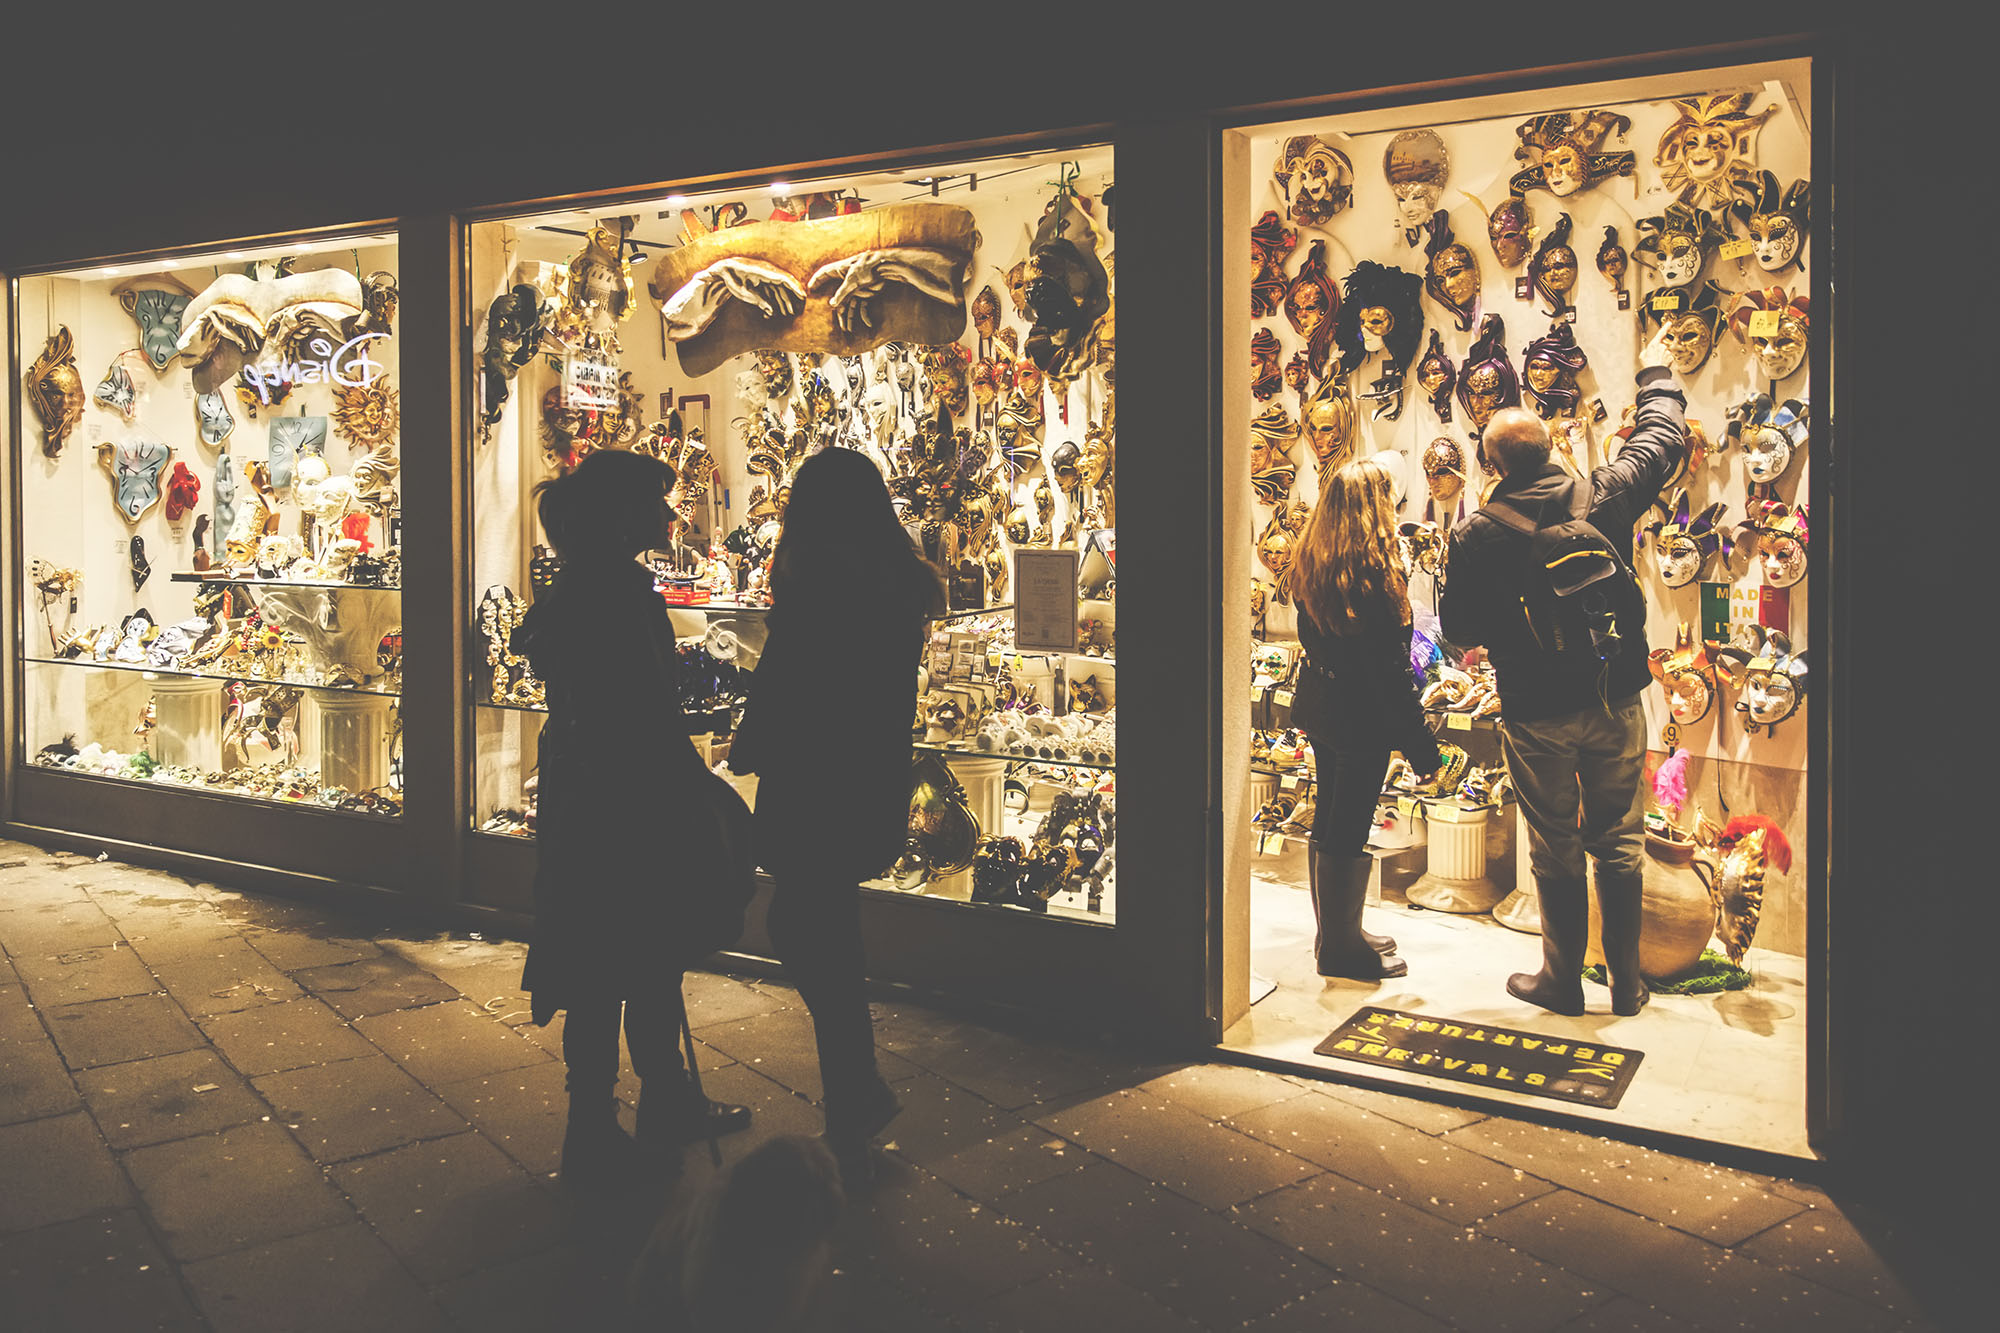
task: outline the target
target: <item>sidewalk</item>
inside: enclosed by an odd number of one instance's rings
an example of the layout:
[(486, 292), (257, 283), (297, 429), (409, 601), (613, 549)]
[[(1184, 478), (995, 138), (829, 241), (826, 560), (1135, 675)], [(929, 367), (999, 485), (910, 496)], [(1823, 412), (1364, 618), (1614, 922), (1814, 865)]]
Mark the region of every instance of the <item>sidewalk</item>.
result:
[[(376, 932), (333, 913), (156, 872), (0, 840), (0, 1330), (365, 1332), (611, 1329), (610, 1289), (652, 1218), (576, 1217), (554, 1179), (564, 1110), (558, 1024), (534, 1029), (519, 987), (521, 944)], [(826, 1330), (1076, 1330), (1567, 1329), (1571, 1330), (1938, 1328), (1881, 1257), (1899, 1233), (1811, 1186), (1418, 1100), (1218, 1064), (1157, 1064), (1044, 1032), (1000, 1031), (903, 1001), (876, 1005), (883, 1069), (904, 1102), (877, 1189), (846, 1220)], [(765, 980), (690, 973), (686, 990), (710, 1095), (754, 1106), (756, 1128), (724, 1143), (732, 1159), (771, 1133), (819, 1131), (818, 1083), (808, 1018), (792, 990)], [(694, 1150), (684, 1190), (711, 1171)]]

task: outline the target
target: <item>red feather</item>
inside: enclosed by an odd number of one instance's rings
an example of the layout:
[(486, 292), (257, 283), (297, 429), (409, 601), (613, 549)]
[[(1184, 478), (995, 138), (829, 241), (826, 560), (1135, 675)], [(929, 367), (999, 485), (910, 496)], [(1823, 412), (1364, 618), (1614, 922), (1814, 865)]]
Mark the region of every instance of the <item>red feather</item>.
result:
[(1769, 863), (1782, 873), (1790, 870), (1792, 859), (1792, 850), (1787, 839), (1779, 827), (1764, 815), (1733, 816), (1725, 827), (1720, 842), (1725, 846), (1733, 847), (1736, 842), (1754, 830), (1761, 829), (1765, 832), (1765, 851)]

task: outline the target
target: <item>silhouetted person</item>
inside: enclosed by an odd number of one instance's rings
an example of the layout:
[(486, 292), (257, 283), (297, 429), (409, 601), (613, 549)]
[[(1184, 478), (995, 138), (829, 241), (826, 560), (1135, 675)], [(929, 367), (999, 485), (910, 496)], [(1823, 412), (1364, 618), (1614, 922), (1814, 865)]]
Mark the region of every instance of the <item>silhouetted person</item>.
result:
[(1299, 607), (1298, 633), (1307, 654), (1298, 676), (1290, 717), (1311, 739), (1319, 784), (1307, 861), (1316, 922), (1315, 956), (1320, 975), (1368, 979), (1403, 976), (1408, 970), (1393, 939), (1364, 932), (1361, 922), (1372, 858), (1364, 854), (1391, 752), (1398, 750), (1421, 776), (1436, 773), (1440, 752), (1418, 699), (1411, 663), (1412, 617), (1397, 541), (1397, 523), (1389, 474), (1378, 462), (1362, 458), (1328, 477), (1293, 560), (1290, 585)]
[(823, 1087), (826, 1134), (850, 1186), (865, 1183), (869, 1173), (867, 1145), (901, 1107), (877, 1072), (859, 918), (859, 881), (879, 874), (897, 859), (906, 841), (916, 676), (925, 636), (924, 617), (944, 608), (938, 571), (921, 558), (897, 521), (881, 474), (863, 454), (830, 447), (806, 461), (793, 482), (784, 530), (773, 559), (768, 637), (754, 674), (746, 713), (729, 755), (733, 770), (760, 774), (756, 808), (758, 859), (775, 880), (767, 924), (772, 944), (813, 1016)]
[[(1529, 557), (1530, 537), (1482, 510), (1468, 516), (1452, 534), (1440, 614), (1443, 631), (1454, 643), (1487, 647), (1503, 702), (1500, 738), (1530, 838), (1530, 856), (1540, 908), (1544, 963), (1539, 972), (1514, 974), (1505, 985), (1511, 995), (1554, 1012), (1576, 1016), (1584, 1011), (1581, 973), (1587, 933), (1586, 851), (1594, 860), (1613, 1013), (1633, 1016), (1650, 998), (1639, 968), (1643, 850), (1643, 768), (1646, 740), (1642, 693), (1650, 680), (1641, 601), (1636, 625), (1619, 624), (1619, 642), (1607, 660), (1587, 651), (1565, 666), (1539, 644), (1525, 611), (1531, 596)], [(1551, 459), (1549, 430), (1534, 414), (1514, 407), (1495, 414), (1483, 435), (1484, 452), (1502, 477), (1486, 501), (1547, 524), (1567, 517), (1574, 487), (1588, 488), (1587, 520), (1630, 568), (1634, 525), (1685, 459), (1685, 396), (1674, 384), (1661, 335), (1640, 349), (1635, 429), (1615, 459), (1578, 481)]]
[[(665, 500), (676, 473), (657, 459), (624, 451), (601, 451), (587, 456), (574, 472), (537, 488), (540, 520), (563, 563), (555, 584), (528, 612), (512, 641), (545, 683), (549, 713), (540, 744), (535, 931), (522, 979), (538, 1026), (561, 1010), (569, 1105), (561, 1168), (564, 1181), (583, 1186), (617, 1184), (646, 1162), (675, 1161), (683, 1143), (748, 1125), (749, 1108), (712, 1102), (697, 1094), (677, 1049), (684, 1016), (680, 974), (663, 964), (658, 944), (674, 923), (662, 915), (662, 885), (676, 873), (675, 812), (706, 771), (689, 738), (674, 679), (675, 641), (667, 611), (637, 553), (667, 545), (673, 515)], [(642, 1082), (637, 1145), (617, 1124), (614, 1095), (621, 1010), (632, 1063)]]

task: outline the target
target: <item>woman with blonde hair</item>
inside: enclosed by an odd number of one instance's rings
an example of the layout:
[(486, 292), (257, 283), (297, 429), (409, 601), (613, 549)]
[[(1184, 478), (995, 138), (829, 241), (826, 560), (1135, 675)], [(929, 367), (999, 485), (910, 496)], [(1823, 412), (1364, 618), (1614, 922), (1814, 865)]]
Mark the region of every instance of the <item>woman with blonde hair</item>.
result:
[(1364, 852), (1391, 752), (1399, 750), (1419, 775), (1434, 774), (1442, 760), (1417, 697), (1410, 655), (1412, 623), (1405, 576), (1399, 556), (1391, 477), (1381, 464), (1364, 457), (1328, 476), (1294, 557), (1290, 585), (1301, 611), (1297, 631), (1305, 649), (1291, 719), (1309, 735), (1316, 758), (1319, 791), (1307, 856), (1316, 924), (1315, 960), (1320, 975), (1372, 979), (1402, 976), (1408, 971), (1392, 940), (1360, 929), (1371, 860)]

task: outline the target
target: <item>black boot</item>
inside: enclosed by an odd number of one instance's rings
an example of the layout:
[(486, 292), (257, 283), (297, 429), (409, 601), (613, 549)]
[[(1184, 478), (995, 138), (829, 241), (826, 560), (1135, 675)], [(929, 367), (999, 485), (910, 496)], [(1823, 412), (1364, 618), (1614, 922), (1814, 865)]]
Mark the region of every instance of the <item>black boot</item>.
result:
[(1642, 924), (1642, 880), (1640, 874), (1606, 875), (1600, 868), (1597, 883), (1607, 974), (1614, 1016), (1634, 1016), (1650, 1001), (1650, 992), (1639, 965)]
[(754, 1114), (748, 1106), (717, 1101), (698, 1093), (684, 1073), (653, 1081), (665, 1083), (661, 1088), (642, 1080), (636, 1123), (639, 1142), (648, 1148), (677, 1153), (682, 1146), (741, 1131), (750, 1125)]
[(618, 1124), (616, 1101), (607, 1094), (571, 1094), (561, 1153), (560, 1178), (568, 1188), (597, 1191), (627, 1184), (642, 1163), (643, 1154), (631, 1136)]
[[(1360, 933), (1363, 940), (1378, 953), (1386, 955), (1397, 952), (1398, 946), (1394, 937), (1374, 934), (1361, 928)], [(1309, 838), (1307, 842), (1309, 871), (1309, 878), (1316, 881), (1318, 873), (1316, 864), (1320, 854), (1317, 842)], [(1320, 902), (1316, 892), (1313, 897), (1316, 924), (1316, 941), (1321, 928), (1319, 922)]]
[(1404, 976), (1408, 971), (1406, 961), (1377, 952), (1361, 930), (1360, 925), (1372, 859), (1366, 856), (1346, 858), (1322, 857), (1316, 854), (1316, 844), (1309, 840), (1309, 873), (1317, 926), (1315, 945), (1316, 971), (1321, 975), (1373, 980)]
[(1545, 881), (1537, 878), (1537, 893), (1540, 907), (1544, 960), (1540, 972), (1512, 974), (1506, 983), (1506, 990), (1517, 998), (1559, 1014), (1579, 1017), (1584, 1011), (1581, 971), (1587, 924), (1586, 883), (1582, 880)]
[(873, 1183), (874, 1171), (871, 1143), (902, 1110), (902, 1105), (886, 1082), (877, 1075), (852, 1089), (843, 1091), (828, 1090), (825, 1099), (825, 1140), (839, 1166), (843, 1187), (856, 1194)]

